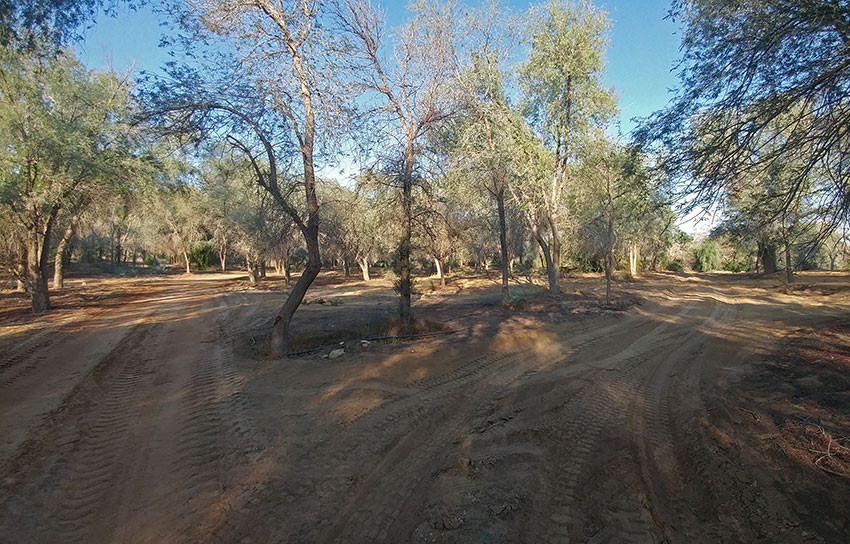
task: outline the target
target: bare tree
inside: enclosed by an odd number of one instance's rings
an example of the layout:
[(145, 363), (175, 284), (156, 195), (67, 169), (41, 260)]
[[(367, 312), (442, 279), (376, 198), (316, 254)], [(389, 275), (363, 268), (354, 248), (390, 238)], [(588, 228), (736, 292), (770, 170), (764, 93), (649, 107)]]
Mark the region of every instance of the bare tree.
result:
[(385, 58), (384, 35), (385, 18), (383, 13), (368, 0), (346, 0), (340, 4), (337, 13), (341, 27), (354, 45), (349, 58), (359, 89), (372, 104), (371, 112), (380, 117), (383, 140), (395, 142), (402, 151), (398, 177), (403, 215), (402, 239), (399, 245), (400, 315), (405, 328), (412, 326), (410, 261), (413, 220), (413, 190), (416, 178), (417, 162), (422, 152), (423, 140), (438, 124), (453, 112), (454, 98), (451, 90), (456, 61), (453, 47), (456, 40), (453, 5), (427, 1), (416, 4), (414, 17), (397, 30), (392, 59)]

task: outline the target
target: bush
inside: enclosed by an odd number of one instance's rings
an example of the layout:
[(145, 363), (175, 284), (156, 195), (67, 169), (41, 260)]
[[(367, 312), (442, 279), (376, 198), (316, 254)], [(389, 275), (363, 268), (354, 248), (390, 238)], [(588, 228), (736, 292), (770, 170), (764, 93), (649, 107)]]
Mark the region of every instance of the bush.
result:
[(144, 262), (144, 264), (148, 267), (152, 268), (158, 265), (158, 263), (156, 259), (153, 255), (149, 254), (145, 257)]
[(683, 272), (684, 268), (683, 263), (679, 260), (674, 260), (666, 265), (666, 270), (674, 272)]
[(720, 266), (720, 246), (715, 242), (707, 240), (694, 250), (694, 259), (695, 257), (694, 270), (701, 272), (707, 272), (717, 270)]
[(212, 244), (208, 241), (199, 241), (192, 248), (192, 258), (196, 264), (199, 270), (205, 270), (209, 268), (213, 251)]
[(722, 264), (722, 269), (727, 271), (736, 272), (746, 272), (750, 267), (750, 259), (735, 261), (734, 260), (726, 261)]

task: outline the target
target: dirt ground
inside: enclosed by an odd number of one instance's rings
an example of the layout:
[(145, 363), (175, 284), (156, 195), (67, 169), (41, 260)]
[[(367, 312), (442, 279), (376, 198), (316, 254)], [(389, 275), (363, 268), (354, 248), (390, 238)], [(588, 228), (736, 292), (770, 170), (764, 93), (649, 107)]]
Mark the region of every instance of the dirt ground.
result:
[[(24, 297), (4, 290), (0, 300), (0, 543), (208, 542), (235, 543), (291, 542), (580, 543), (850, 542), (850, 274), (805, 272), (789, 290), (777, 278), (755, 279), (728, 274), (690, 276), (661, 273), (618, 284), (615, 305), (602, 308), (603, 281), (595, 277), (564, 279), (562, 297), (552, 301), (535, 282), (514, 284), (514, 309), (500, 310), (495, 278), (455, 278), (444, 288), (432, 279), (419, 279), (415, 313), (448, 334), (408, 341), (362, 343), (356, 339), (384, 335), (396, 301), (387, 281), (364, 282), (324, 273), (296, 317), (294, 349), (326, 346), (301, 357), (269, 361), (256, 355), (262, 332), (284, 296), (280, 278), (254, 289), (236, 273), (134, 278), (72, 277), (52, 312), (37, 318), (28, 313)], [(346, 353), (340, 358), (325, 358), (341, 341)]]

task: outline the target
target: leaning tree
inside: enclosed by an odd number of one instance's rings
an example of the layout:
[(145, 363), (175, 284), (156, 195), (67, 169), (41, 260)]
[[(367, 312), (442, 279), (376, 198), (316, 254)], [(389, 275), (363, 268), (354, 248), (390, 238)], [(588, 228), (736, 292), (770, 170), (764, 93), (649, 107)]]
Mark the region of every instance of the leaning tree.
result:
[[(291, 319), (321, 267), (319, 240), (319, 203), (316, 186), (316, 156), (331, 135), (340, 132), (331, 126), (344, 110), (340, 97), (345, 95), (344, 87), (334, 75), (341, 47), (328, 17), (333, 4), (309, 0), (291, 0), (286, 2), (213, 0), (188, 0), (172, 5), (172, 13), (182, 24), (181, 31), (171, 42), (187, 51), (187, 63), (169, 65), (167, 77), (149, 80), (146, 95), (151, 117), (158, 120), (160, 130), (178, 133), (197, 141), (213, 135), (219, 140), (222, 136), (249, 161), (257, 183), (294, 222), (303, 237), (308, 256), (306, 267), (273, 320), (269, 345), (270, 354), (277, 356), (287, 353)], [(293, 198), (295, 190), (303, 191), (303, 208), (299, 207)], [(294, 174), (294, 163), (301, 163), (300, 174)], [(200, 44), (211, 45), (205, 51)]]

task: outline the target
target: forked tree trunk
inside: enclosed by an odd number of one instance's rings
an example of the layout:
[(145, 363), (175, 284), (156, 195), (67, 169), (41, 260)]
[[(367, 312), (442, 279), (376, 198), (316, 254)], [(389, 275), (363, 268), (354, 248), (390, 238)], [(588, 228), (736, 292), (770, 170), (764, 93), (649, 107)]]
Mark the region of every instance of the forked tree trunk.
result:
[(30, 240), (27, 251), (27, 278), (28, 288), (30, 292), (33, 311), (37, 313), (44, 311), (50, 308), (50, 304), (47, 277), (47, 263), (46, 254), (47, 245), (39, 236), (35, 235)]
[(533, 235), (541, 250), (544, 263), (548, 273), (550, 295), (555, 296), (558, 294), (559, 290), (557, 275), (553, 276), (552, 271), (553, 273), (554, 267), (552, 261), (552, 257), (548, 244), (539, 231), (534, 230)]
[(54, 268), (53, 289), (62, 289), (64, 286), (64, 270), (69, 243), (74, 231), (73, 223), (70, 223), (64, 232), (62, 237), (58, 243), (54, 260)]
[(507, 308), (510, 301), (509, 286), (508, 282), (509, 276), (508, 249), (507, 244), (507, 229), (504, 196), (504, 187), (502, 187), (496, 192), (495, 196), (497, 204), (499, 220), (499, 229), (501, 256), (501, 307)]
[(364, 281), (370, 281), (369, 262), (367, 258), (361, 258), (357, 260), (359, 266), (361, 270), (362, 276)]

